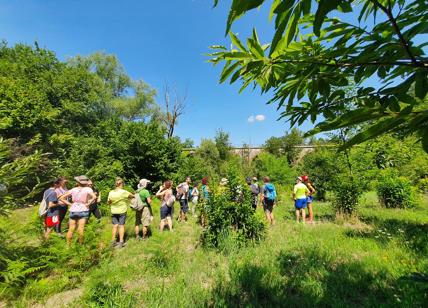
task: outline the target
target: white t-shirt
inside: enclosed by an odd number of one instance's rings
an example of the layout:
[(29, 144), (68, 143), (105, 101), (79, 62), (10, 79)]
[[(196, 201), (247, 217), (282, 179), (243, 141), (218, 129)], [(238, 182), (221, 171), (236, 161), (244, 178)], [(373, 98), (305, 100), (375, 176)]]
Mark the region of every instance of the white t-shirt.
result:
[(197, 187), (194, 187), (192, 190), (192, 197), (198, 197), (199, 195), (199, 191)]

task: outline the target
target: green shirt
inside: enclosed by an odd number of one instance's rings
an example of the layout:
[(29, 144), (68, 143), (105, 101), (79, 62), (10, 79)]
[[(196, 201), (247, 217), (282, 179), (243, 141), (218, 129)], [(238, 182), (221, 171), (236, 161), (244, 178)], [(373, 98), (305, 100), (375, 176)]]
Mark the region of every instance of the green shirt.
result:
[(110, 191), (108, 196), (108, 200), (111, 201), (111, 213), (114, 214), (123, 214), (127, 212), (128, 206), (130, 203), (129, 197), (131, 193), (123, 189), (117, 189), (119, 190), (114, 190)]
[(294, 185), (294, 190), (293, 190), (296, 199), (305, 199), (306, 197), (306, 193), (309, 193), (309, 190), (305, 184), (301, 183)]
[(143, 189), (139, 191), (139, 194), (142, 201), (145, 206), (148, 206), (149, 205), (147, 201), (147, 198), (151, 197), (150, 196), (150, 194), (148, 190), (147, 189)]

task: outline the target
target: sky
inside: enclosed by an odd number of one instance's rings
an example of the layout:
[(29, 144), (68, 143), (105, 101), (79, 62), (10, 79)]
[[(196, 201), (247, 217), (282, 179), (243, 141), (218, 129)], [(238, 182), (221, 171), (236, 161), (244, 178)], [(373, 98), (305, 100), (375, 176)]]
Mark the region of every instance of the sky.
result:
[[(267, 105), (270, 95), (261, 95), (259, 90), (248, 89), (244, 93), (238, 94), (239, 85), (219, 84), (221, 66), (216, 67), (207, 62), (210, 45), (222, 44), (227, 46), (231, 43), (225, 36), (225, 27), (230, 1), (220, 1), (219, 6), (213, 10), (213, 0), (125, 0), (121, 1), (103, 0), (43, 0), (32, 0), (12, 1), (0, 0), (0, 40), (6, 40), (10, 46), (19, 43), (33, 44), (36, 40), (40, 46), (54, 51), (60, 60), (77, 55), (87, 55), (96, 51), (102, 51), (116, 55), (129, 75), (134, 79), (142, 79), (158, 90), (157, 102), (162, 103), (162, 89), (166, 82), (183, 95), (187, 93), (186, 109), (176, 129), (176, 134), (182, 139), (191, 138), (197, 146), (202, 138), (212, 138), (219, 129), (229, 132), (232, 145), (240, 146), (244, 143), (254, 146), (262, 145), (266, 139), (272, 136), (280, 136), (290, 129), (285, 120), (277, 121), (279, 114), (275, 105)], [(232, 30), (245, 39), (255, 25), (262, 43), (270, 41), (273, 33), (273, 25), (268, 22), (266, 7), (255, 11), (236, 22)], [(306, 124), (300, 129), (308, 130), (312, 125)]]

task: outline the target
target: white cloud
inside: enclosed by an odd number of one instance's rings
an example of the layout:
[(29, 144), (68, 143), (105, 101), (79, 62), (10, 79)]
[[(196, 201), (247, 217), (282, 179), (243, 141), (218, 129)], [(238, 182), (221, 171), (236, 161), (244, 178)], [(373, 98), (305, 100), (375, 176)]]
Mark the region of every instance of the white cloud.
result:
[(256, 121), (260, 122), (265, 120), (265, 115), (262, 115), (260, 114), (255, 116), (253, 115), (249, 116), (248, 118), (248, 122), (250, 123), (254, 123)]
[(260, 115), (256, 115), (255, 118), (256, 121), (264, 121), (265, 119), (265, 115), (264, 115), (258, 114)]

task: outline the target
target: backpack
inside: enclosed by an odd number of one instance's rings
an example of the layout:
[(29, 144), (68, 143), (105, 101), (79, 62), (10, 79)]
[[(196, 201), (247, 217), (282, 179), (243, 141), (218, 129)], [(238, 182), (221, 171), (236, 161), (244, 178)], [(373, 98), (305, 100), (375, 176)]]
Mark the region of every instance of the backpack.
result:
[(260, 193), (260, 189), (258, 185), (256, 184), (251, 184), (250, 189), (253, 195), (258, 195)]
[(142, 210), (143, 209), (145, 205), (141, 199), (139, 192), (138, 191), (135, 195), (135, 197), (131, 200), (131, 204), (130, 207), (135, 210), (138, 211)]
[(176, 199), (172, 194), (166, 202), (166, 204), (168, 207), (172, 207), (173, 206)]
[(38, 212), (39, 217), (42, 217), (46, 215), (48, 209), (48, 205), (44, 197), (43, 198), (39, 205)]
[(177, 187), (176, 199), (178, 200), (182, 198), (185, 193), (184, 185), (183, 184), (179, 184)]
[(39, 205), (38, 212), (39, 217), (41, 217), (45, 216), (48, 210), (49, 205), (47, 201), (46, 200), (46, 196), (44, 192), (42, 200)]
[(270, 183), (266, 183), (265, 186), (264, 191), (264, 195), (267, 200), (274, 201), (276, 198), (276, 191), (274, 185)]

